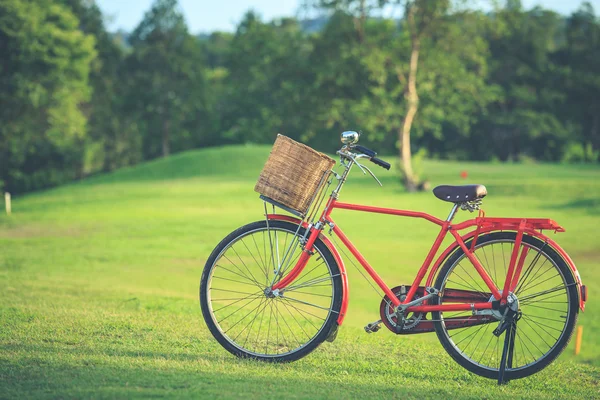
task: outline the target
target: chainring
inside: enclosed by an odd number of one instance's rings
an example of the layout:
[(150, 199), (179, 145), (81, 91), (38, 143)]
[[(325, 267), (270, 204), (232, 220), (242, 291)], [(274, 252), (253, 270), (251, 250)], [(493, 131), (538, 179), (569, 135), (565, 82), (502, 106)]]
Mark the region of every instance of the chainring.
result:
[[(393, 304), (387, 295), (384, 296), (380, 305), (380, 312), (381, 320), (390, 331), (397, 333), (398, 318), (395, 312)], [(417, 326), (424, 318), (426, 313), (408, 313), (405, 317), (405, 321), (401, 333), (407, 333)], [(406, 285), (401, 285), (391, 289), (394, 294), (402, 301), (404, 301), (409, 290), (410, 290), (410, 286)], [(420, 287), (413, 299), (414, 300), (418, 299), (423, 296), (416, 294), (420, 292), (423, 293)]]

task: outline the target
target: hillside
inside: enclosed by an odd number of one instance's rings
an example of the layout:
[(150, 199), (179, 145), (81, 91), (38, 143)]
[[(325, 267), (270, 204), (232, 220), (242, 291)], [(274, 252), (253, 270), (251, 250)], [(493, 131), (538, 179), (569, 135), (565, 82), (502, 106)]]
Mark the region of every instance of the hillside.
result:
[[(434, 334), (397, 337), (385, 330), (367, 336), (361, 327), (377, 318), (380, 299), (346, 259), (350, 282), (350, 312), (335, 343), (326, 343), (302, 361), (284, 365), (267, 365), (233, 358), (216, 343), (205, 327), (198, 305), (198, 282), (205, 260), (218, 242), (236, 227), (262, 218), (263, 205), (252, 188), (271, 148), (262, 146), (239, 146), (191, 151), (13, 200), (13, 216), (0, 215), (0, 374), (0, 398), (91, 397), (101, 398), (166, 396), (236, 398), (242, 391), (255, 398), (334, 398), (347, 397), (430, 398), (434, 397), (475, 398), (591, 398), (599, 396), (600, 362), (600, 314), (598, 310), (600, 293), (600, 248), (597, 241), (600, 218), (600, 168), (591, 166), (528, 164), (489, 164), (428, 161), (421, 168), (432, 184), (486, 183), (489, 194), (483, 202), (487, 215), (555, 218), (567, 231), (553, 236), (573, 257), (590, 292), (586, 312), (580, 315), (579, 324), (584, 326), (582, 353), (574, 358), (572, 342), (559, 360), (540, 373), (500, 388), (492, 381), (479, 378), (462, 369), (443, 350)], [(424, 221), (342, 212), (333, 217), (390, 286), (411, 282), (437, 232), (436, 227)], [(340, 196), (344, 201), (424, 211), (445, 218), (450, 206), (428, 193), (406, 194), (397, 182), (397, 173), (373, 167), (385, 186), (381, 188), (370, 178), (355, 170)], [(471, 217), (467, 212), (460, 213), (458, 221)], [(462, 170), (468, 172), (468, 179), (459, 178)]]

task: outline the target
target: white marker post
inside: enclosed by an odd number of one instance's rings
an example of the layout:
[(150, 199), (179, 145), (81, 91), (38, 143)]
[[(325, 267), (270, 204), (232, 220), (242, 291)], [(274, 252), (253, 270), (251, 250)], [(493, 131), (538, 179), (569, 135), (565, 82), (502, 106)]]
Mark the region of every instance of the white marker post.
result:
[(5, 196), (5, 204), (7, 216), (11, 214), (11, 196), (9, 192), (6, 192), (4, 198)]

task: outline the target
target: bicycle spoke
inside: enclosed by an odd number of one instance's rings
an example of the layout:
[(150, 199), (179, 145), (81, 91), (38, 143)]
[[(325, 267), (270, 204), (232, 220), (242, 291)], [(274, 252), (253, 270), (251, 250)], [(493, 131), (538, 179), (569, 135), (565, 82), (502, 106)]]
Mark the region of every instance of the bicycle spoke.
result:
[(529, 315), (529, 318), (541, 319), (551, 321), (562, 323), (564, 323), (564, 320), (555, 319), (544, 317)]
[[(279, 273), (279, 280), (283, 277), (289, 272), (287, 271), (291, 271), (290, 267), (292, 267), (296, 265), (302, 253), (303, 252), (298, 252), (297, 256), (293, 260), (293, 261), (285, 263), (287, 264)], [(293, 253), (290, 257), (290, 261), (292, 259)]]
[[(551, 347), (540, 334), (536, 328), (532, 326), (527, 318), (522, 318), (521, 321), (524, 321), (531, 329), (544, 343), (544, 344), (550, 348)], [(540, 350), (534, 342), (528, 337), (531, 342), (537, 348), (540, 353), (544, 354), (544, 352)]]
[(526, 296), (523, 297), (519, 299), (520, 301), (521, 302), (541, 296), (547, 294), (555, 292), (561, 290), (565, 289), (565, 292), (567, 287), (574, 285), (575, 284), (568, 284), (570, 285), (566, 285), (556, 286), (553, 288), (539, 292)]
[[(229, 269), (219, 265), (219, 267), (233, 274), (242, 278), (244, 278), (248, 279), (247, 277), (239, 274)], [(255, 286), (259, 287), (260, 289), (260, 285), (256, 282), (249, 279), (249, 280), (255, 284)]]
[(301, 285), (297, 285), (289, 286), (285, 288), (285, 291), (293, 291), (296, 289), (307, 287), (315, 287), (315, 284), (323, 282), (330, 281), (334, 278), (338, 276), (340, 276), (340, 274), (335, 274), (337, 275), (330, 275), (327, 277), (321, 278), (306, 282), (305, 283)]
[(463, 264), (459, 264), (459, 265), (463, 271), (467, 274), (472, 281), (478, 286), (479, 290), (475, 290), (480, 293), (485, 297), (485, 295), (484, 293), (486, 292), (477, 281), (473, 279), (473, 278), (469, 272), (461, 265)]
[[(544, 309), (550, 311), (563, 312), (564, 310), (557, 309), (546, 307), (541, 306), (537, 305), (530, 304), (526, 304), (527, 307), (531, 307), (535, 308)], [(567, 304), (566, 302), (565, 304)]]
[[(310, 279), (307, 279), (310, 274), (326, 262), (322, 261), (324, 262), (318, 264), (309, 271), (305, 273), (303, 271), (303, 275), (301, 279), (298, 279), (294, 281), (294, 284), (297, 285), (303, 283), (302, 280), (302, 279), (306, 279), (304, 280), (307, 281)], [(320, 276), (324, 276), (328, 274), (329, 273), (325, 273)], [(309, 278), (312, 279), (316, 279), (314, 278)], [(317, 279), (319, 277), (318, 275)]]
[(299, 290), (294, 290), (295, 293), (299, 293), (314, 296), (323, 297), (332, 298), (332, 296), (331, 295), (327, 295), (312, 293)]
[[(545, 246), (543, 242), (537, 247), (531, 245), (528, 239), (521, 245), (529, 250), (519, 282), (515, 291), (521, 312), (519, 322), (502, 336), (497, 338), (492, 332), (494, 325), (499, 324), (500, 314), (492, 312), (495, 318), (491, 318), (489, 323), (455, 328), (448, 322), (450, 318), (468, 319), (471, 313), (467, 311), (447, 312), (439, 312), (447, 323), (440, 325), (450, 345), (449, 350), (454, 357), (462, 358), (474, 366), (487, 370), (499, 371), (504, 340), (500, 340), (512, 331), (511, 354), (507, 366), (507, 371), (523, 370), (539, 362), (549, 363), (543, 360), (549, 353), (556, 354), (555, 349), (567, 329), (572, 329), (572, 325), (568, 325), (571, 302), (569, 286), (577, 284), (567, 282), (561, 268), (549, 255), (541, 250)], [(503, 279), (501, 275), (503, 270), (506, 277), (508, 259), (507, 255), (512, 256), (516, 234), (510, 238), (510, 233), (493, 233), (477, 244), (473, 253), (496, 286)], [(481, 288), (484, 282), (480, 275), (464, 266), (470, 263), (462, 251), (451, 265), (442, 270), (437, 283), (439, 290), (453, 288), (478, 292), (487, 302), (492, 295)], [(445, 299), (442, 295), (439, 299), (439, 304), (454, 302), (451, 298)], [(503, 238), (494, 240), (494, 236)]]
[[(242, 243), (248, 251), (256, 264), (256, 265), (260, 267), (262, 264), (257, 261), (256, 258), (252, 252), (245, 243), (244, 239), (241, 240)], [(264, 269), (264, 266), (263, 267)]]
[[(221, 323), (228, 319), (231, 316), (244, 307), (255, 301), (258, 298), (253, 298), (248, 302), (244, 304), (245, 305), (241, 307), (237, 310), (229, 314), (228, 316), (221, 319), (218, 321)], [(226, 333), (226, 332), (227, 331), (223, 332)]]
[(526, 268), (519, 281), (517, 287), (514, 292), (518, 295), (521, 291), (522, 286), (526, 283), (529, 276), (532, 272), (535, 267), (535, 266), (541, 257), (542, 253), (543, 254), (541, 250), (534, 256), (534, 258), (527, 268)]
[(284, 301), (289, 305), (298, 311), (298, 312), (309, 315), (324, 321), (327, 319), (325, 318), (323, 318), (311, 313), (312, 312), (305, 311), (307, 310), (300, 309), (292, 304), (293, 303), (289, 302), (287, 298), (280, 298)]
[[(522, 318), (524, 318), (537, 326), (542, 327), (556, 331), (561, 332), (562, 332), (562, 330), (534, 320), (529, 316), (523, 314)], [(547, 330), (542, 330), (547, 334), (555, 339), (558, 339), (558, 335), (557, 337), (553, 337)]]
[(254, 276), (246, 264), (239, 255), (235, 249), (233, 245), (232, 244), (231, 249), (236, 255), (240, 260), (246, 269), (249, 273), (252, 280), (255, 282), (260, 286), (260, 284), (256, 278)]
[(302, 325), (301, 325), (293, 314), (284, 302), (282, 302), (282, 304), (296, 323), (308, 338), (309, 340), (311, 337), (306, 331)]
[[(560, 274), (558, 274), (551, 276), (552, 277), (546, 279), (543, 281), (536, 284), (532, 286), (527, 288), (527, 290), (530, 290), (543, 284), (556, 277), (560, 277)], [(525, 293), (526, 290), (522, 292)]]
[(547, 293), (543, 294), (538, 297), (531, 298), (519, 303), (522, 305), (527, 305), (543, 303), (558, 304), (567, 304), (567, 302), (563, 302), (547, 301), (550, 300), (554, 300), (558, 297), (562, 297), (566, 295), (566, 291), (562, 291), (558, 293), (553, 292), (551, 293)]
[(211, 288), (210, 291), (220, 291), (230, 293), (244, 294), (247, 295), (252, 293), (236, 291), (233, 290), (225, 289)]
[(329, 311), (334, 313), (338, 313), (337, 311), (333, 310), (330, 308), (324, 307), (311, 303), (300, 300), (293, 298), (288, 297), (290, 296), (285, 296), (285, 299), (288, 300), (293, 301), (316, 308)]
[[(250, 325), (250, 329), (248, 330), (248, 334), (246, 338), (247, 341), (247, 339), (251, 330), (251, 327), (259, 314), (260, 314), (262, 310), (258, 310), (255, 315), (252, 319), (238, 334), (235, 338), (233, 338), (234, 341), (245, 332)], [(266, 305), (266, 301), (269, 300), (265, 297), (264, 296), (258, 306), (258, 308), (264, 307)], [(245, 346), (245, 341), (244, 344)]]
[[(546, 258), (543, 263), (540, 265), (536, 271), (530, 274), (530, 278), (527, 282), (523, 282), (523, 283), (520, 289), (520, 293), (524, 292), (532, 287), (528, 286), (533, 282), (534, 282), (539, 278), (543, 276), (546, 273), (550, 271), (554, 270), (554, 265), (550, 264), (543, 272), (540, 272), (545, 265), (548, 260)], [(539, 256), (542, 253), (538, 253)]]
[(507, 270), (506, 261), (504, 251), (504, 242), (501, 242), (502, 254), (503, 260), (504, 272), (504, 276), (507, 276), (508, 271)]
[(211, 316), (226, 339), (240, 348), (253, 354), (275, 357), (296, 351), (312, 341), (325, 323), (328, 315), (340, 313), (333, 306), (335, 291), (333, 290), (335, 279), (340, 279), (340, 273), (334, 274), (322, 253), (315, 247), (315, 255), (310, 257), (304, 269), (291, 285), (280, 292), (290, 294), (291, 298), (269, 297), (264, 289), (271, 285), (271, 269), (277, 270), (281, 273), (279, 280), (295, 266), (302, 253), (298, 248), (297, 232), (283, 230), (275, 222), (267, 228), (248, 233), (231, 242), (220, 254), (220, 262), (214, 262), (206, 291), (214, 295), (206, 297), (212, 302)]
[[(246, 275), (244, 271), (234, 263), (225, 255), (223, 255), (223, 259), (224, 258), (232, 264), (242, 275), (247, 280), (252, 282), (259, 287), (261, 286), (259, 282), (255, 279), (250, 277), (251, 276)], [(224, 268), (224, 266), (220, 265), (216, 265), (219, 266), (222, 268)]]
[(255, 235), (250, 235), (257, 251), (258, 257), (259, 257), (261, 261), (261, 265), (263, 265), (265, 276), (265, 286), (269, 285), (268, 284), (268, 267), (265, 260), (263, 258), (258, 245), (254, 236)]
[(238, 283), (248, 285), (250, 285), (254, 287), (258, 287), (257, 286), (255, 283), (251, 283), (243, 282), (226, 278), (219, 277), (217, 276), (213, 276), (213, 279), (217, 279), (229, 281)]
[[(486, 265), (491, 267), (491, 264), (490, 264), (485, 251), (485, 247), (482, 247), (483, 254), (486, 261), (485, 263), (480, 262), (481, 265), (485, 267)], [(497, 282), (495, 267), (494, 268), (493, 273), (494, 279), (494, 283), (497, 287), (498, 285), (498, 280)], [(490, 276), (491, 278), (492, 274), (490, 274), (486, 267), (486, 270)]]
[[(480, 363), (481, 361), (484, 357), (486, 353), (489, 346), (494, 338), (496, 338), (494, 335), (490, 335), (490, 339), (483, 352), (482, 353), (480, 358), (478, 362)], [(483, 336), (482, 337), (483, 339)]]
[[(313, 316), (320, 319), (319, 317), (315, 316), (316, 315), (304, 311), (300, 309), (299, 309), (292, 304), (291, 303), (287, 303), (287, 306), (288, 305), (294, 309), (294, 310), (299, 312), (305, 319), (309, 323), (317, 330), (321, 329), (315, 325), (310, 318), (307, 318), (305, 314), (312, 316)], [(282, 304), (286, 304), (285, 302), (282, 302)], [(323, 321), (326, 319), (322, 319)]]

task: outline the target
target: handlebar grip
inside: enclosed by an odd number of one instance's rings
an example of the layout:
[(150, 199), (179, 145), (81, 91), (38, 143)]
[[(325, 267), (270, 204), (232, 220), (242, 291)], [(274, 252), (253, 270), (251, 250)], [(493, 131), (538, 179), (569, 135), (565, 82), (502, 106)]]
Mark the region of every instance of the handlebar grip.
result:
[(373, 157), (369, 160), (372, 162), (377, 165), (386, 169), (387, 170), (389, 170), (391, 166), (390, 164), (378, 158), (374, 157)]
[(369, 157), (374, 157), (378, 154), (376, 152), (363, 146), (359, 145), (355, 145), (351, 147), (353, 148), (351, 149), (356, 150), (368, 156)]

